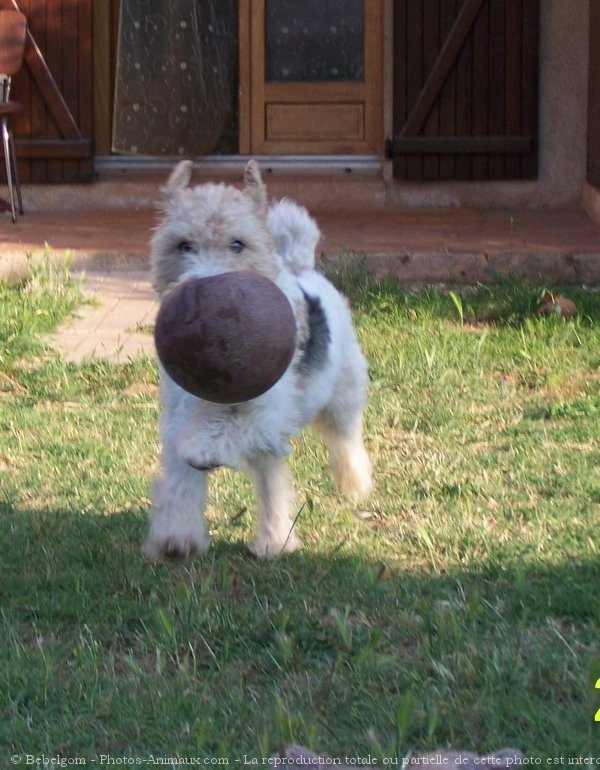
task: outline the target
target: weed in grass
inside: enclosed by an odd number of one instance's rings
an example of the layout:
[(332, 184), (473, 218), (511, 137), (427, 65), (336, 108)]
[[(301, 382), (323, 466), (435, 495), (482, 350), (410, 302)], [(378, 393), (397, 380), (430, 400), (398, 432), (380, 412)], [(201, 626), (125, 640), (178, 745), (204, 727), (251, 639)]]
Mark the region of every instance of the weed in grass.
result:
[(356, 512), (336, 497), (326, 472), (324, 448), (310, 432), (298, 442), (290, 461), (297, 481), (303, 551), (271, 564), (249, 560), (242, 545), (251, 529), (253, 500), (246, 479), (228, 470), (213, 474), (209, 519), (215, 542), (210, 552), (189, 563), (144, 564), (137, 552), (145, 527), (148, 488), (156, 466), (157, 379), (154, 361), (141, 358), (122, 366), (92, 360), (76, 366), (40, 354), (39, 334), (72, 310), (78, 298), (76, 287), (48, 288), (54, 278), (40, 278), (36, 288), (2, 286), (14, 330), (4, 340), (0, 420), (0, 531), (4, 543), (0, 614), (0, 744), (12, 753), (94, 757), (101, 753), (142, 758), (148, 755), (266, 757), (282, 742), (298, 741), (334, 756), (402, 757), (441, 746), (489, 751), (512, 743), (534, 757), (592, 755), (597, 737), (593, 717), (599, 706), (592, 680), (598, 677), (600, 608), (598, 542), (600, 433), (599, 429), (600, 295), (569, 290), (581, 311), (574, 323), (535, 316), (540, 287), (478, 287), (468, 293), (411, 292), (390, 281), (372, 281), (360, 265), (349, 265), (342, 277), (371, 366), (372, 384), (367, 427), (378, 487), (363, 509)]

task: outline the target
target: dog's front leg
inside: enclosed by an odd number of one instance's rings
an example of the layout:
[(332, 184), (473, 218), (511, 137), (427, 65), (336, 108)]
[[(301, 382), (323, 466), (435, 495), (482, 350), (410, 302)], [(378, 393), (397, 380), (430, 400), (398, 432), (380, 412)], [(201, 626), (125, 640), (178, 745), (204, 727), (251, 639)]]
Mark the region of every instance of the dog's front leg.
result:
[(246, 462), (258, 499), (258, 522), (255, 540), (250, 547), (251, 553), (261, 558), (275, 558), (284, 553), (296, 550), (301, 544), (294, 530), (294, 496), (291, 475), (283, 459), (268, 453), (259, 453), (252, 456)]
[(142, 548), (143, 555), (151, 560), (167, 557), (185, 558), (199, 551), (207, 551), (210, 540), (203, 516), (206, 503), (206, 472), (197, 470), (172, 455), (167, 459), (163, 458), (163, 474), (155, 481), (152, 493), (152, 505), (149, 534)]

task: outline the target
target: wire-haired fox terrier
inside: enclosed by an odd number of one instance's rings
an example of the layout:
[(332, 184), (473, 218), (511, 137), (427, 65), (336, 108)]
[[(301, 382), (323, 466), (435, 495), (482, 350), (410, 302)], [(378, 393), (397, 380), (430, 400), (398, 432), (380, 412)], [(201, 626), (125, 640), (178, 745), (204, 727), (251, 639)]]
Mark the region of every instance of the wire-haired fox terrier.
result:
[(184, 160), (175, 167), (163, 192), (163, 217), (151, 242), (153, 284), (160, 297), (187, 278), (211, 276), (237, 270), (254, 270), (270, 278), (286, 295), (293, 310), (297, 324), (296, 349), (286, 372), (265, 394), (236, 405), (215, 404), (192, 395), (177, 385), (160, 365), (162, 415), (160, 423), (162, 473), (153, 486), (150, 528), (142, 553), (151, 559), (167, 556), (184, 557), (209, 547), (209, 536), (204, 520), (208, 469), (220, 466), (245, 469), (249, 473), (258, 499), (258, 527), (250, 550), (258, 557), (272, 558), (298, 548), (299, 540), (293, 526), (295, 510), (291, 477), (283, 458), (289, 451), (289, 440), (311, 422), (321, 430), (327, 442), (333, 475), (340, 491), (355, 500), (366, 496), (371, 488), (371, 465), (361, 437), (368, 382), (367, 366), (355, 333), (347, 302), (324, 276), (315, 271), (315, 251), (321, 233), (305, 209), (286, 199), (269, 205), (257, 163), (250, 160), (245, 170), (243, 191), (231, 186), (209, 183), (190, 188), (192, 163)]

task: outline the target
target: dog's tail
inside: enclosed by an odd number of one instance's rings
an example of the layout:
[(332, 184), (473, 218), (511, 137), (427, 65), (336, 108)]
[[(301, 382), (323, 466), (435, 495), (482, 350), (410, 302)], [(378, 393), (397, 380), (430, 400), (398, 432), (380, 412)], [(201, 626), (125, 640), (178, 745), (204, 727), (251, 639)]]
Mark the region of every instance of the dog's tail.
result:
[(275, 242), (276, 249), (286, 265), (292, 272), (297, 273), (307, 269), (313, 269), (315, 265), (315, 251), (321, 236), (319, 229), (315, 221), (308, 213), (306, 209), (286, 199), (282, 199), (270, 207), (267, 216), (267, 223)]

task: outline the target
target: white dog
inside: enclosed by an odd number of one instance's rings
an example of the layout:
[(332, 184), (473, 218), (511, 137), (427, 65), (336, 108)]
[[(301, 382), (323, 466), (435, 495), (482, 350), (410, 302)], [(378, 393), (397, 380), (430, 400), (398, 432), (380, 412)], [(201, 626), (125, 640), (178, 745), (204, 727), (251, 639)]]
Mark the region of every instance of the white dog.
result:
[(266, 190), (256, 163), (250, 160), (245, 170), (243, 191), (220, 183), (189, 187), (193, 164), (185, 160), (175, 167), (164, 190), (163, 218), (152, 240), (153, 283), (160, 297), (187, 278), (209, 276), (237, 270), (255, 270), (267, 276), (285, 293), (294, 311), (297, 327), (297, 347), (291, 363), (280, 380), (261, 396), (241, 404), (223, 405), (201, 400), (179, 387), (161, 367), (161, 402), (162, 474), (154, 484), (150, 528), (142, 553), (149, 559), (171, 556), (183, 557), (208, 548), (209, 537), (204, 520), (207, 473), (218, 465), (247, 469), (258, 497), (258, 527), (251, 550), (256, 556), (272, 558), (300, 546), (293, 526), (295, 511), (291, 478), (283, 458), (289, 451), (289, 439), (313, 422), (322, 430), (328, 445), (332, 471), (340, 491), (358, 500), (371, 490), (371, 466), (361, 435), (367, 388), (367, 366), (356, 337), (347, 302), (315, 268), (315, 249), (321, 236), (316, 224), (305, 209), (285, 199), (268, 207)]

